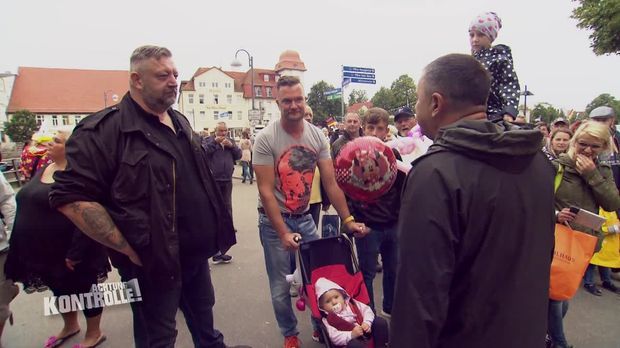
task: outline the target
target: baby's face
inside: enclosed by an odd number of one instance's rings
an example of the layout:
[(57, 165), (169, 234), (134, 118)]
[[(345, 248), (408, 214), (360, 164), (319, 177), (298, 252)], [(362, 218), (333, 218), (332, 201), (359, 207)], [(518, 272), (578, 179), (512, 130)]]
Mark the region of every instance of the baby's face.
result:
[(333, 289), (324, 293), (321, 298), (322, 302), (321, 303), (321, 308), (328, 312), (333, 312), (337, 313), (343, 310), (345, 306), (345, 302), (344, 298), (342, 294), (339, 290)]

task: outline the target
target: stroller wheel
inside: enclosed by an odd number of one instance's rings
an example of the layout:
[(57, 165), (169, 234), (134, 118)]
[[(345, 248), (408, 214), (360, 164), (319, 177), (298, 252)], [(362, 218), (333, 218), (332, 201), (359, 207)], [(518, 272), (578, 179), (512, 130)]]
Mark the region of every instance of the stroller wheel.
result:
[(304, 311), (305, 309), (305, 300), (302, 298), (301, 298), (296, 301), (296, 306), (299, 311)]

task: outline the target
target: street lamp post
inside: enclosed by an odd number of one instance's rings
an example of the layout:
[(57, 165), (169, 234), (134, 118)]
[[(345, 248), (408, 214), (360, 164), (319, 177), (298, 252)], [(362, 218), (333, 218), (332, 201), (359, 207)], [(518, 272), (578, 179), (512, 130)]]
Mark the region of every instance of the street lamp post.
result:
[(526, 118), (526, 122), (528, 122), (530, 121), (528, 117), (527, 116), (527, 97), (529, 96), (533, 96), (534, 94), (530, 91), (527, 89), (527, 85), (525, 85), (524, 91), (521, 93), (524, 97), (524, 117)]
[[(254, 113), (255, 107), (254, 74), (253, 56), (246, 50), (244, 49), (238, 49), (235, 54), (235, 59), (232, 61), (231, 66), (236, 67), (241, 67), (242, 65), (238, 58), (238, 56), (239, 52), (243, 52), (247, 54), (249, 60), (249, 64), (251, 77), (251, 91), (252, 109), (252, 113)], [(261, 118), (258, 123), (262, 123), (262, 113)]]

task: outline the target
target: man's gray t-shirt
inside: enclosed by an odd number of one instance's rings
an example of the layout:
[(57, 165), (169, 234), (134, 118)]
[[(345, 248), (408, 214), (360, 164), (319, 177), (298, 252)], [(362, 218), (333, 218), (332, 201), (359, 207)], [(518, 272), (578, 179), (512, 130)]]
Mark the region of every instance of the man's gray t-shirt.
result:
[[(271, 123), (257, 134), (253, 149), (252, 165), (260, 165), (273, 166), (275, 174), (275, 195), (282, 213), (304, 213), (308, 208), (313, 178), (318, 160), (330, 159), (329, 146), (326, 138), (318, 128), (306, 122), (304, 126), (303, 135), (298, 139), (293, 138), (283, 129), (279, 120)], [(263, 207), (259, 196), (258, 206)]]

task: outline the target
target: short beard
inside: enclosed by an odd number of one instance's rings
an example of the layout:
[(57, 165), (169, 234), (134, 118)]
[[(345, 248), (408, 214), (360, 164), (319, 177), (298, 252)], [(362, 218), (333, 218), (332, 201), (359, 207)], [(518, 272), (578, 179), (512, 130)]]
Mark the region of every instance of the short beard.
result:
[(159, 113), (164, 112), (170, 108), (174, 103), (174, 98), (172, 97), (168, 99), (164, 99), (163, 97), (155, 98), (153, 98), (147, 95), (143, 95), (143, 99), (145, 104), (153, 111)]

